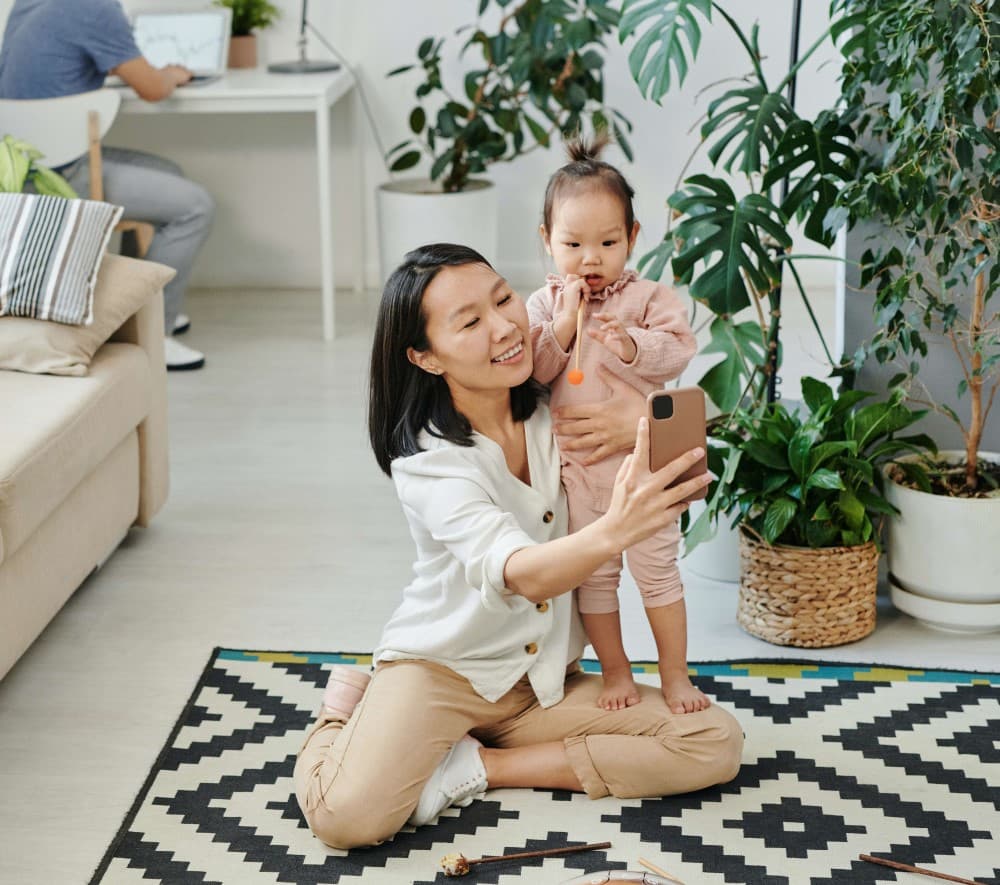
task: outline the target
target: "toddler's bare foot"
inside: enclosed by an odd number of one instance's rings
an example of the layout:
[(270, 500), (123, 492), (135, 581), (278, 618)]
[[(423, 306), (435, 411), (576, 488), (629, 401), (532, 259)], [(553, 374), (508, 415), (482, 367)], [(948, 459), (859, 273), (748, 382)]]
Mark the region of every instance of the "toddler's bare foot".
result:
[(640, 703), (640, 697), (635, 683), (630, 668), (621, 669), (605, 670), (603, 674), (603, 689), (597, 700), (597, 705), (604, 710), (619, 710)]
[(691, 683), (686, 673), (661, 674), (661, 689), (666, 702), (671, 711), (676, 714), (690, 713), (705, 709), (711, 705), (710, 699), (699, 689)]

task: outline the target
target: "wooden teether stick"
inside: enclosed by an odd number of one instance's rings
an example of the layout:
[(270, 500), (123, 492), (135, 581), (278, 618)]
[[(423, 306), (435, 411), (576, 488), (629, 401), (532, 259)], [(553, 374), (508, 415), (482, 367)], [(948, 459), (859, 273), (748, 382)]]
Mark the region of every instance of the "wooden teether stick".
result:
[(582, 298), (578, 306), (577, 317), (577, 322), (575, 346), (575, 368), (567, 374), (567, 379), (570, 384), (579, 385), (583, 380), (584, 376), (579, 367), (580, 361), (581, 342), (583, 321), (583, 315), (585, 302)]

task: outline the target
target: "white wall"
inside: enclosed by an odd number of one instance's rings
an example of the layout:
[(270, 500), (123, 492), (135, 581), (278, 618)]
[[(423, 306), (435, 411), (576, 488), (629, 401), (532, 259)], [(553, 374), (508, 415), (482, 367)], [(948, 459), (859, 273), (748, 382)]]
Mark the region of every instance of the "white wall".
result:
[[(218, 221), (196, 271), (195, 284), (237, 286), (317, 286), (320, 272), (314, 243), (318, 214), (315, 192), (312, 118), (300, 115), (197, 117), (121, 117), (111, 134), (111, 143), (161, 152), (179, 161), (190, 176), (206, 184), (219, 202)], [(699, 60), (681, 91), (670, 94), (660, 107), (641, 99), (627, 69), (627, 49), (613, 43), (606, 68), (607, 100), (633, 120), (634, 165), (615, 150), (607, 159), (620, 164), (637, 192), (637, 214), (644, 227), (637, 249), (639, 254), (657, 243), (666, 227), (664, 205), (698, 136), (692, 129), (707, 103), (697, 95), (706, 84), (746, 73), (745, 55), (721, 19), (705, 32)], [(473, 19), (478, 0), (366, 0), (362, 2), (312, 1), (309, 12), (315, 26), (342, 52), (360, 76), (384, 144), (391, 147), (406, 137), (416, 75), (385, 79), (387, 70), (413, 61), (419, 40), (428, 35), (448, 35)], [(528, 285), (538, 280), (546, 270), (536, 232), (546, 178), (563, 160), (561, 149), (539, 150), (512, 163), (492, 166), (490, 176), (500, 187), (501, 235), (497, 267), (514, 281)], [(362, 139), (365, 157), (367, 280), (376, 286), (373, 189), (389, 177), (370, 131), (350, 131), (361, 118), (344, 102), (333, 113), (338, 200), (346, 207), (335, 221), (338, 285), (349, 286), (353, 279), (352, 263), (361, 229), (349, 208), (355, 184), (350, 149), (354, 139)], [(762, 4), (730, 3), (735, 15), (747, 28), (759, 17), (765, 67), (783, 71), (788, 61), (792, 0), (771, 0)], [(295, 57), (299, 3), (294, 0), (275, 0), (285, 13), (281, 22), (260, 36), (261, 63)], [(812, 63), (800, 79), (798, 105), (805, 113), (820, 109), (835, 92), (836, 62), (819, 71)], [(804, 50), (825, 25), (826, 3), (806, 2), (801, 45)], [(810, 283), (833, 287), (833, 264), (810, 262), (803, 266)], [(330, 57), (314, 37), (310, 42), (311, 57)], [(204, 0), (178, 0), (171, 8), (204, 7)], [(125, 0), (127, 10), (150, 6), (149, 0)], [(0, 0), (0, 17), (5, 19), (13, 0)], [(689, 173), (706, 166), (695, 162)]]

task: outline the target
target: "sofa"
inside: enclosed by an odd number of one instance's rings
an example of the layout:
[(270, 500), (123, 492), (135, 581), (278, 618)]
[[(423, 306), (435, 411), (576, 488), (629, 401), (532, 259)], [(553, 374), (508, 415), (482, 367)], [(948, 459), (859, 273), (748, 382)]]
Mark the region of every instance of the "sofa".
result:
[(159, 265), (107, 254), (95, 279), (93, 324), (79, 328), (32, 319), (0, 317), (0, 677), (5, 675), (89, 574), (108, 558), (133, 525), (146, 526), (166, 501), (168, 486), (166, 374), (164, 361), (162, 287), (174, 272)]

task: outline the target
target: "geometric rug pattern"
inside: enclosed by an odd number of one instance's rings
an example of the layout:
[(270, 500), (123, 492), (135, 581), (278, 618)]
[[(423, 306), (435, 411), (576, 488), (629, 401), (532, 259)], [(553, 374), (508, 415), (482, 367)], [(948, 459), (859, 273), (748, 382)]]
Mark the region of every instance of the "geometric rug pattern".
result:
[[(693, 682), (740, 720), (746, 735), (742, 769), (733, 783), (691, 794), (660, 799), (590, 800), (582, 795), (550, 790), (496, 790), (464, 809), (447, 809), (434, 827), (408, 828), (381, 846), (347, 852), (332, 850), (310, 835), (295, 802), (291, 779), (295, 756), (312, 721), (332, 663), (371, 665), (367, 655), (216, 650), (91, 883), (109, 885), (151, 882), (250, 885), (273, 883), (423, 885), (455, 881), (440, 873), (439, 857), (456, 850), (470, 858), (585, 843), (612, 842), (610, 850), (477, 866), (461, 882), (561, 884), (588, 872), (641, 869), (637, 858), (645, 857), (688, 885), (846, 885), (850, 883), (933, 881), (857, 860), (860, 853), (882, 856), (993, 885), (1000, 885), (1000, 675), (839, 664), (752, 661), (690, 664)], [(655, 664), (636, 664), (637, 680), (657, 684)]]

